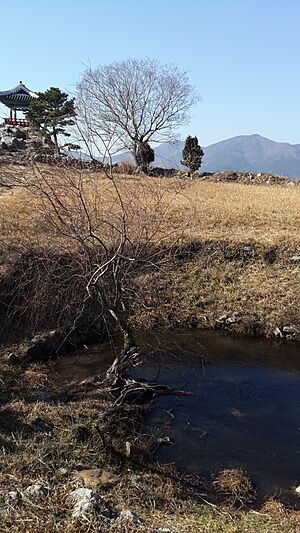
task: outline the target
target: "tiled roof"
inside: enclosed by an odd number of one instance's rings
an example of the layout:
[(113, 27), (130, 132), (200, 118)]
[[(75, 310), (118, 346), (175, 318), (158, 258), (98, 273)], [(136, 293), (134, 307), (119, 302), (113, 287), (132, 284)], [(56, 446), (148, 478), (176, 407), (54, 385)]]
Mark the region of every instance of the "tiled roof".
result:
[(21, 81), (16, 87), (10, 90), (0, 92), (0, 102), (8, 106), (16, 106), (20, 105), (22, 107), (26, 107), (30, 103), (31, 99), (37, 97), (36, 93), (30, 91)]

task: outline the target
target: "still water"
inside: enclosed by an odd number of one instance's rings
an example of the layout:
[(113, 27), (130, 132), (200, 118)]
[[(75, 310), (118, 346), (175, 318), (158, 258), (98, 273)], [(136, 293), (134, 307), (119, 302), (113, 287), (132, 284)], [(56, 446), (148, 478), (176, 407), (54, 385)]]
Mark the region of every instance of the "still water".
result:
[[(296, 344), (278, 344), (246, 338), (232, 338), (216, 332), (201, 332), (190, 330), (184, 330), (153, 337), (145, 336), (140, 339), (146, 354), (143, 363), (134, 369), (135, 375), (193, 393), (190, 397), (161, 397), (154, 400), (152, 407), (145, 419), (145, 433), (156, 433), (163, 437), (168, 436), (173, 444), (161, 446), (158, 453), (158, 460), (176, 465), (179, 469), (189, 472), (195, 471), (204, 474), (230, 467), (242, 467), (248, 472), (255, 485), (260, 496), (273, 496), (284, 499), (293, 499), (293, 487), (300, 485), (300, 346)], [(71, 378), (87, 377), (105, 369), (111, 361), (112, 355), (108, 345), (103, 345), (91, 351), (56, 361), (55, 370), (61, 381)]]

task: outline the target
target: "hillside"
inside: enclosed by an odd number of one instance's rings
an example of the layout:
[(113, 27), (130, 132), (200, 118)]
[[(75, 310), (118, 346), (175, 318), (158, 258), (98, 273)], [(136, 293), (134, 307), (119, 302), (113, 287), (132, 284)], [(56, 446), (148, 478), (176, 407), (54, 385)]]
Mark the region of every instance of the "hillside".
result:
[[(218, 326), (218, 317), (235, 312), (240, 313), (240, 320), (233, 327), (238, 332), (274, 336), (275, 327), (299, 323), (299, 303), (295, 296), (298, 290), (298, 274), (300, 250), (299, 227), (300, 186), (261, 185), (193, 179), (145, 177), (117, 174), (116, 178), (128, 216), (128, 237), (131, 243), (140, 244), (147, 235), (155, 235), (152, 245), (158, 251), (168, 245), (172, 246), (176, 243), (176, 253), (169, 258), (168, 267), (163, 276), (155, 270), (148, 273), (137, 269), (134, 276), (134, 294), (139, 295), (132, 300), (133, 320), (138, 327), (186, 325), (193, 321), (200, 328), (213, 328)], [(25, 290), (24, 303), (18, 287), (28, 283), (27, 274), (31, 270), (32, 310), (19, 318), (23, 331), (32, 327), (37, 328), (57, 327), (55, 316), (65, 321), (73, 318), (77, 311), (77, 300), (80, 296), (79, 288), (75, 293), (67, 278), (62, 292), (61, 284), (64, 277), (64, 266), (55, 288), (52, 277), (42, 280), (39, 264), (47, 265), (44, 274), (57, 269), (57, 261), (67, 262), (75, 273), (81, 263), (72, 240), (59, 235), (51, 223), (51, 209), (46, 217), (45, 204), (40, 205), (40, 197), (21, 187), (2, 190), (6, 193), (1, 196), (0, 222), (2, 229), (0, 257), (2, 270), (6, 273), (2, 280), (2, 318), (5, 325), (6, 302), (19, 302), (17, 307), (10, 315), (15, 321), (24, 306), (28, 306)], [(96, 207), (95, 216), (102, 220), (114, 219), (116, 211), (115, 196), (110, 180), (96, 172), (87, 172), (84, 187), (87, 205)], [(62, 172), (59, 168), (45, 166), (44, 171), (58, 191), (65, 181), (67, 191), (74, 175), (72, 170)], [(3, 168), (1, 175), (11, 181), (16, 174), (16, 166)], [(74, 221), (78, 215), (77, 196), (72, 197), (70, 209), (74, 209)], [(60, 312), (64, 305), (65, 292), (68, 296), (68, 314)], [(22, 181), (28, 170), (21, 166), (18, 170)], [(86, 292), (84, 277), (80, 274), (83, 296)], [(44, 301), (54, 303), (50, 313), (47, 305), (39, 305)], [(150, 302), (149, 306), (141, 307), (139, 302)], [(16, 324), (12, 322), (10, 329), (16, 333)], [(7, 337), (8, 326), (1, 330)], [(14, 286), (19, 294), (10, 293)]]
[[(201, 170), (204, 172), (212, 172), (228, 170), (260, 172), (267, 172), (294, 178), (300, 178), (300, 144), (293, 145), (288, 143), (273, 141), (256, 134), (252, 135), (243, 135), (224, 140), (213, 144), (203, 148), (205, 154)], [(168, 168), (178, 167), (183, 168), (180, 164), (182, 150), (184, 142), (179, 140), (172, 143), (161, 144), (155, 148), (155, 165)], [(118, 155), (113, 158), (114, 162), (119, 162), (125, 160), (131, 160), (130, 154), (126, 152)]]

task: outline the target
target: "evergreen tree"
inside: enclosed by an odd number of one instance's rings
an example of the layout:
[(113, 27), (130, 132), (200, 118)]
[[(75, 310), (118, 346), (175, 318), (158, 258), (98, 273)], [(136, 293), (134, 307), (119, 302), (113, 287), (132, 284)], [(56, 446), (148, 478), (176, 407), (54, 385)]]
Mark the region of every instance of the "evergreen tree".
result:
[(203, 150), (199, 144), (197, 137), (188, 136), (186, 139), (184, 148), (182, 154), (182, 159), (181, 164), (189, 168), (193, 172), (197, 170), (201, 167), (202, 159), (204, 155)]
[(137, 151), (136, 156), (136, 161), (139, 167), (146, 173), (149, 168), (150, 163), (154, 161), (155, 157), (154, 151), (150, 146), (148, 142), (139, 142)]
[(69, 138), (70, 134), (66, 130), (66, 126), (71, 126), (75, 124), (74, 120), (72, 118), (76, 115), (74, 103), (74, 98), (68, 100), (68, 95), (56, 87), (50, 87), (47, 91), (38, 93), (38, 98), (33, 99), (30, 104), (26, 117), (27, 119), (32, 125), (40, 130), (44, 136), (52, 138), (58, 153), (60, 152), (58, 141), (58, 136), (63, 135)]

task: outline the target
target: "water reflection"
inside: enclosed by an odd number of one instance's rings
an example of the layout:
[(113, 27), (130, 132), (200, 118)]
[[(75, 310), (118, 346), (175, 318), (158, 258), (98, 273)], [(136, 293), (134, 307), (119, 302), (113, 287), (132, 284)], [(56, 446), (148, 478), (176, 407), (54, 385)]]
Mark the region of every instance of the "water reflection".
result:
[[(192, 392), (193, 396), (182, 398), (167, 397), (157, 398), (145, 420), (145, 431), (156, 432), (163, 436), (170, 436), (173, 446), (162, 446), (159, 451), (159, 460), (175, 464), (178, 468), (189, 471), (209, 472), (227, 467), (242, 467), (246, 469), (254, 481), (260, 494), (286, 497), (292, 495), (291, 487), (300, 483), (300, 359), (299, 346), (295, 344), (274, 344), (246, 338), (235, 339), (221, 334), (192, 331), (188, 330), (157, 336), (142, 335), (140, 340), (148, 357), (134, 370), (134, 374), (180, 389)], [(108, 366), (111, 359), (110, 346), (103, 346), (87, 354), (81, 354), (74, 358), (61, 359), (56, 365), (61, 381), (71, 375), (86, 377)], [(204, 366), (203, 361), (208, 357), (209, 361)]]

